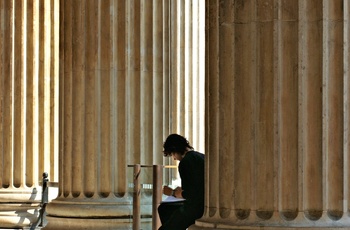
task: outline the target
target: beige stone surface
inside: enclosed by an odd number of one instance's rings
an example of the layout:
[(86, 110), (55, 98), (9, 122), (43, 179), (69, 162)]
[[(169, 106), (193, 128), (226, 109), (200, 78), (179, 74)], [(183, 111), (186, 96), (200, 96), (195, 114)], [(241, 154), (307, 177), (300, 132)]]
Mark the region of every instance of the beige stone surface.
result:
[(34, 0), (22, 1), (14, 1), (0, 0), (0, 160), (0, 227), (12, 228), (17, 227), (26, 227), (37, 220), (41, 195), (41, 188), (39, 184), (43, 172), (48, 172), (50, 180), (58, 180), (58, 45), (58, 1), (38, 1)]
[[(130, 227), (131, 203), (128, 184), (130, 180), (129, 164), (168, 164), (174, 162), (162, 160), (161, 149), (164, 138), (172, 131), (188, 136), (195, 147), (203, 145), (205, 132), (206, 148), (206, 214), (189, 229), (349, 229), (349, 102), (349, 2), (345, 0), (329, 1), (252, 1), (206, 1), (205, 95), (199, 90), (203, 85), (203, 69), (200, 52), (205, 52), (197, 45), (205, 40), (195, 31), (205, 28), (197, 19), (202, 12), (193, 10), (204, 2), (196, 1), (14, 1), (0, 0), (0, 147), (0, 204), (0, 225), (6, 227), (27, 225), (35, 219), (40, 192), (36, 192), (42, 172), (47, 170), (51, 181), (59, 181), (59, 195), (48, 207), (49, 229), (126, 229)], [(143, 212), (149, 215), (149, 195), (142, 205)], [(145, 183), (150, 183), (151, 177), (147, 173), (141, 177)], [(205, 97), (205, 127), (201, 114)], [(150, 222), (147, 216), (142, 223), (146, 229)], [(60, 94), (58, 124), (58, 85)]]
[(348, 1), (325, 1), (323, 5), (318, 1), (266, 1), (210, 1), (206, 1), (207, 12), (206, 19), (206, 47), (207, 51), (206, 94), (207, 115), (206, 137), (208, 141), (206, 151), (206, 207), (204, 216), (191, 229), (296, 229), (300, 228), (315, 229), (349, 228), (349, 178), (348, 164), (349, 150), (348, 119), (349, 113), (348, 48), (349, 6)]
[[(205, 83), (198, 76), (199, 56), (192, 49), (191, 21), (197, 23), (198, 14), (193, 20), (190, 2), (185, 4), (175, 1), (68, 1), (60, 1), (60, 103), (60, 162), (59, 195), (47, 207), (49, 224), (44, 228), (49, 230), (66, 228), (85, 229), (129, 229), (132, 216), (132, 191), (128, 185), (132, 181), (131, 168), (127, 165), (140, 164), (150, 165), (175, 163), (170, 159), (164, 159), (162, 152), (163, 141), (170, 132), (186, 133), (197, 145), (204, 142), (204, 133), (199, 134), (191, 128), (195, 126), (204, 129), (203, 120), (197, 119), (205, 107), (197, 108), (197, 112), (192, 112), (193, 105), (200, 101), (204, 102), (203, 98), (193, 97), (199, 90), (199, 85)], [(141, 202), (142, 225), (146, 229), (150, 229), (150, 194), (145, 194)], [(187, 12), (185, 16), (177, 18), (175, 27), (169, 27), (176, 20), (168, 16), (174, 11), (169, 8), (180, 6)], [(142, 183), (152, 184), (152, 174), (144, 168), (140, 176)], [(174, 179), (167, 170), (165, 184)], [(181, 37), (181, 44), (174, 41), (174, 37)], [(170, 114), (171, 108), (176, 108), (175, 115)], [(170, 49), (174, 49), (174, 56), (170, 55)], [(173, 66), (174, 60), (182, 60)], [(191, 95), (188, 100), (186, 95)]]

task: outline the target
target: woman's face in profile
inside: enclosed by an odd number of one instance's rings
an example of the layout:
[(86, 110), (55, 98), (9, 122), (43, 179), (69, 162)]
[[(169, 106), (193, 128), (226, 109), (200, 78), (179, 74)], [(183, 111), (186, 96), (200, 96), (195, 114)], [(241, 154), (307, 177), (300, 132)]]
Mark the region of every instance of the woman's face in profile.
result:
[(171, 155), (175, 161), (176, 160), (180, 161), (184, 158), (183, 157), (180, 153), (176, 152), (171, 152)]

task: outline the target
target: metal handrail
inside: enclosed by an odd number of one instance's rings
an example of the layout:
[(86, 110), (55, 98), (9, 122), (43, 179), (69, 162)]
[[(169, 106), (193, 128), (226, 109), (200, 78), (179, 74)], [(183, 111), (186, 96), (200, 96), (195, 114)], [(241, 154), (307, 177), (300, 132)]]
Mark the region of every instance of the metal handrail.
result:
[(49, 187), (58, 187), (58, 182), (49, 182), (48, 175), (47, 171), (42, 174), (42, 181), (38, 183), (41, 187), (42, 185), (42, 194), (40, 206), (41, 207), (37, 221), (31, 225), (30, 229), (35, 229), (40, 226), (40, 227), (44, 227), (47, 223), (47, 220), (45, 219), (46, 213), (46, 206), (48, 202), (49, 198), (48, 199), (49, 196), (48, 191)]
[(140, 198), (141, 184), (139, 176), (140, 176), (142, 166), (143, 167), (153, 167), (153, 183), (152, 206), (152, 230), (156, 230), (161, 226), (160, 219), (158, 213), (158, 207), (162, 200), (163, 173), (162, 172), (164, 168), (177, 168), (177, 166), (171, 165), (146, 165), (136, 164), (134, 165), (128, 165), (128, 167), (133, 167), (134, 171), (133, 178), (134, 187), (133, 194), (133, 230), (139, 230), (141, 226), (141, 215)]

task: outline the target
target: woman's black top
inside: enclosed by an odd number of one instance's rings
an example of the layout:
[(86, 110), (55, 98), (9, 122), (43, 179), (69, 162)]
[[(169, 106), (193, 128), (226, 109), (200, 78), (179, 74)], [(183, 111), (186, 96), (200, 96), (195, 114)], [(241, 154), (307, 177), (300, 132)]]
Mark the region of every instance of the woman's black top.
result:
[(192, 216), (197, 219), (203, 215), (204, 207), (204, 167), (205, 169), (204, 162), (204, 154), (194, 151), (188, 151), (179, 164), (179, 171), (181, 179), (182, 195), (186, 200), (183, 209), (187, 214)]

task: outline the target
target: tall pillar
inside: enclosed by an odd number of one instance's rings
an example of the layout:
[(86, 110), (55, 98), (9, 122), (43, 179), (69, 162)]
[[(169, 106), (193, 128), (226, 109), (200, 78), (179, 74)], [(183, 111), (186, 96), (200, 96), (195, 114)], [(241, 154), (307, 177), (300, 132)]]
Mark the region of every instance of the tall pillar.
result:
[(204, 216), (189, 229), (333, 229), (346, 229), (350, 226), (349, 207), (349, 79), (349, 2), (344, 0), (326, 1), (215, 1), (209, 0), (205, 2), (207, 7), (206, 24), (206, 117), (206, 206)]
[(58, 181), (58, 143), (57, 139), (58, 119), (58, 48), (57, 41), (58, 35), (57, 15), (58, 1), (20, 0), (0, 0), (0, 143), (0, 227), (12, 228), (27, 226), (36, 221), (38, 216), (38, 211), (41, 198), (41, 188), (39, 184), (43, 172), (49, 172), (49, 180)]
[[(163, 21), (163, 0), (134, 0), (130, 1), (98, 0), (65, 0), (60, 2), (60, 141), (60, 161), (59, 196), (47, 206), (48, 224), (44, 229), (132, 229), (132, 190), (129, 186), (132, 181), (132, 169), (127, 165), (138, 164), (163, 164), (162, 143), (168, 132), (169, 118), (165, 116), (164, 112), (168, 105), (169, 96), (167, 95), (169, 82), (165, 63), (167, 54), (163, 39), (163, 30), (166, 26)], [(141, 204), (142, 228), (149, 229), (151, 218), (151, 193), (142, 191)], [(142, 169), (141, 176), (141, 184), (152, 183), (152, 170)]]
[[(170, 133), (177, 133), (186, 137), (197, 151), (204, 152), (205, 135), (204, 120), (205, 103), (204, 88), (205, 81), (204, 68), (204, 61), (205, 39), (204, 34), (205, 14), (205, 6), (201, 1), (195, 0), (173, 0), (163, 2), (167, 5), (168, 23), (168, 27), (164, 28), (165, 38), (168, 43), (169, 55), (168, 54), (169, 61), (168, 65), (169, 71), (169, 106), (169, 124)], [(174, 180), (179, 182), (179, 176), (176, 169), (172, 169), (173, 174), (169, 176)], [(177, 164), (172, 158), (165, 159), (165, 164)]]
[(205, 46), (204, 39), (204, 27), (205, 17), (204, 19), (205, 5), (197, 0), (184, 1), (186, 0), (174, 0), (170, 2), (170, 32), (170, 45), (171, 49), (170, 56), (170, 79), (171, 83), (170, 94), (171, 99), (170, 104), (171, 109), (170, 113), (171, 119), (170, 128), (172, 132), (181, 134), (187, 137), (197, 150), (204, 151), (204, 111), (205, 107), (204, 88), (205, 79), (204, 72), (204, 50)]

